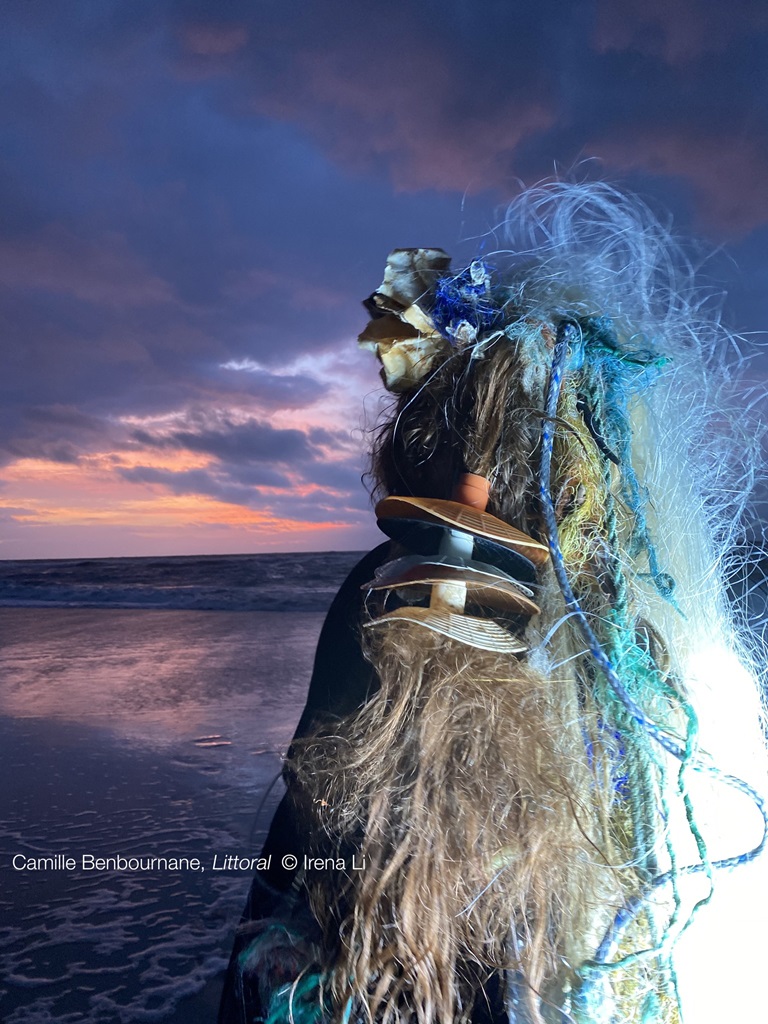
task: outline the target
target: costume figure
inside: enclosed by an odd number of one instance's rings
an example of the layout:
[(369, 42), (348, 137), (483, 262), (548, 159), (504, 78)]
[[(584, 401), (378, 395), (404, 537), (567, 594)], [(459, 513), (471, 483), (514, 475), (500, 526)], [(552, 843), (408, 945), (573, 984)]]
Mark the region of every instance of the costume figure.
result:
[[(731, 685), (754, 697), (754, 682), (735, 634), (723, 583), (739, 517), (722, 501), (732, 441), (709, 429), (708, 412), (723, 417), (704, 366), (720, 339), (717, 328), (700, 322), (690, 296), (672, 286), (669, 240), (643, 207), (604, 187), (554, 184), (523, 194), (509, 217), (526, 239), (501, 272), (502, 253), (455, 273), (441, 249), (397, 249), (389, 258), (383, 283), (365, 305), (372, 317), (359, 342), (376, 351), (395, 404), (374, 439), (372, 466), (379, 525), (390, 540), (361, 561), (339, 593), (321, 637), (309, 701), (284, 768), (288, 793), (275, 818), (265, 852), (291, 851), (303, 865), (295, 873), (278, 869), (254, 880), (220, 1021), (434, 1024), (505, 1020), (510, 1024), (674, 1022), (680, 1017), (673, 944), (708, 900), (715, 873), (756, 857), (765, 843), (765, 810), (756, 789), (717, 764), (717, 734), (698, 718), (713, 708), (701, 679), (701, 656), (731, 660)], [(758, 842), (721, 848), (704, 812), (712, 791), (724, 792), (763, 825)]]

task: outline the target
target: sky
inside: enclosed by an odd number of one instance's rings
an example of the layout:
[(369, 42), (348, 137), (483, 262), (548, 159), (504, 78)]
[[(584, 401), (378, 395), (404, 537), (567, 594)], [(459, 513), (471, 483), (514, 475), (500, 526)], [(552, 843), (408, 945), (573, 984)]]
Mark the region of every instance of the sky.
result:
[[(735, 329), (755, 335), (768, 327), (768, 5), (762, 0), (427, 0), (86, 0), (4, 0), (0, 17), (0, 311), (0, 559), (360, 549), (378, 541), (364, 484), (366, 437), (382, 401), (377, 365), (354, 341), (368, 320), (359, 303), (379, 285), (387, 252), (402, 246), (441, 246), (462, 266), (520, 188), (556, 174), (598, 177), (634, 190), (716, 251), (707, 273), (727, 292), (726, 317)], [(752, 366), (759, 384), (768, 374), (762, 356)]]

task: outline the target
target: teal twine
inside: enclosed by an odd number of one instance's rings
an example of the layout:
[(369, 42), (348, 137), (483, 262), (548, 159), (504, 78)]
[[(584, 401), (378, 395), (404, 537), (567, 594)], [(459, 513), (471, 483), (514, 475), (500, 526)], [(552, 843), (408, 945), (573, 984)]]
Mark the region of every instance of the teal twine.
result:
[(668, 359), (650, 350), (625, 351), (621, 349), (610, 317), (588, 318), (580, 324), (584, 341), (581, 371), (583, 392), (599, 427), (604, 445), (598, 446), (605, 457), (607, 449), (614, 454), (620, 470), (622, 496), (633, 517), (633, 529), (629, 552), (634, 558), (643, 550), (648, 560), (649, 576), (659, 594), (676, 607), (673, 597), (675, 582), (669, 574), (662, 571), (648, 525), (646, 511), (648, 500), (647, 491), (640, 486), (632, 464), (631, 451), (630, 399), (643, 394), (652, 386)]
[(320, 1024), (325, 1015), (324, 1001), (322, 996), (323, 988), (323, 976), (316, 972), (308, 972), (298, 977), (293, 983), (283, 985), (273, 993), (264, 1020), (264, 1024)]
[(563, 372), (570, 343), (577, 347), (581, 342), (581, 331), (577, 324), (566, 322), (559, 325), (542, 427), (541, 457), (539, 471), (539, 492), (547, 533), (553, 568), (568, 612), (573, 614), (588, 645), (591, 655), (632, 718), (645, 728), (662, 747), (677, 757), (681, 757), (681, 749), (678, 743), (648, 718), (627, 690), (599, 641), (585, 613), (572, 590), (560, 547), (558, 525), (550, 487), (550, 481), (555, 419)]
[(657, 1020), (660, 1008), (658, 999), (655, 993), (651, 992), (645, 996), (641, 1012), (641, 1024), (653, 1024), (654, 1021)]
[[(604, 487), (606, 540), (611, 557), (611, 580), (614, 597), (613, 606), (610, 613), (609, 656), (613, 663), (627, 672), (630, 680), (639, 676), (643, 666), (636, 657), (627, 665), (627, 654), (637, 651), (634, 626), (629, 620), (628, 585), (621, 563), (615, 502), (611, 487), (611, 467), (608, 459), (604, 457)], [(653, 767), (659, 763), (650, 750), (647, 741), (643, 744), (644, 732), (624, 727), (625, 744), (630, 743), (630, 733), (633, 745), (645, 747), (640, 756), (628, 757), (627, 772), (630, 784), (630, 803), (635, 841), (635, 857), (643, 878), (646, 882), (659, 873), (654, 853), (655, 833), (652, 822), (655, 807)], [(646, 681), (653, 681), (654, 672), (646, 672)], [(638, 678), (634, 690), (640, 690)], [(649, 667), (656, 671), (655, 665)]]
[[(594, 987), (589, 978), (647, 956), (652, 951), (640, 951), (628, 955), (619, 962), (610, 962), (606, 960), (621, 933), (637, 914), (656, 888), (669, 884), (684, 875), (704, 872), (711, 879), (712, 870), (731, 868), (751, 861), (762, 853), (768, 840), (768, 812), (760, 795), (744, 781), (700, 761), (695, 755), (695, 727), (690, 714), (683, 747), (646, 715), (622, 681), (614, 664), (605, 652), (571, 587), (559, 543), (559, 532), (550, 483), (552, 454), (557, 407), (566, 362), (573, 353), (583, 352), (584, 336), (581, 325), (564, 320), (558, 327), (542, 425), (539, 488), (542, 511), (546, 526), (553, 568), (569, 615), (575, 618), (591, 654), (612, 690), (634, 723), (665, 750), (681, 761), (681, 772), (686, 766), (710, 775), (716, 780), (749, 796), (763, 818), (763, 834), (757, 845), (750, 850), (735, 856), (708, 861), (703, 840), (695, 824), (692, 806), (688, 797), (684, 797), (687, 821), (694, 835), (701, 860), (697, 863), (677, 867), (675, 871), (661, 874), (619, 910), (596, 953), (595, 959), (582, 967), (582, 982), (574, 994), (574, 1007), (585, 1011), (594, 997)], [(644, 543), (650, 543), (646, 525), (639, 533)], [(695, 906), (694, 911), (709, 901), (709, 896)], [(642, 512), (641, 527), (644, 522), (644, 510), (639, 502), (637, 508)], [(649, 565), (654, 573), (654, 561), (649, 557)]]

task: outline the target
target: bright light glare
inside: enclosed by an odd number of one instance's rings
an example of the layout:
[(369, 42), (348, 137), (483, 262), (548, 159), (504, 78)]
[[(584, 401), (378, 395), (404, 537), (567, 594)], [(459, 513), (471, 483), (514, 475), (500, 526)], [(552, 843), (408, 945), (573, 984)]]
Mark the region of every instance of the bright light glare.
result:
[[(715, 875), (715, 893), (709, 906), (703, 908), (677, 947), (675, 956), (684, 1012), (684, 1024), (724, 1024), (765, 1019), (765, 931), (768, 918), (768, 854), (763, 854), (754, 862)], [(702, 748), (722, 770), (745, 779), (762, 794), (766, 794), (766, 754), (759, 723), (759, 701), (756, 681), (732, 649), (711, 643), (690, 656), (686, 680), (700, 715)], [(699, 773), (692, 787), (696, 810), (712, 856), (719, 857), (741, 853), (756, 846), (762, 835), (761, 815), (755, 805), (744, 795), (719, 783), (706, 781)]]

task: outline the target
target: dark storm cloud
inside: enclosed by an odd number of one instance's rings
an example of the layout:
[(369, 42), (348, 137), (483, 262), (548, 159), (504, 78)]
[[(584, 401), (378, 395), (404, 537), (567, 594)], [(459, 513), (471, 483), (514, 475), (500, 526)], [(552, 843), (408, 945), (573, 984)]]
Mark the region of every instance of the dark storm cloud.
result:
[(275, 462), (282, 463), (311, 460), (315, 454), (304, 432), (294, 429), (276, 429), (264, 422), (250, 421), (244, 424), (231, 423), (224, 419), (215, 428), (194, 430), (185, 429), (175, 430), (165, 434), (157, 434), (139, 429), (131, 432), (131, 436), (143, 446), (167, 449), (172, 448), (207, 454), (232, 463)]
[(364, 513), (371, 517), (370, 505), (365, 494), (359, 491), (349, 496), (341, 496), (335, 491), (314, 490), (305, 495), (286, 495), (273, 502), (270, 509), (275, 515), (294, 520), (319, 523), (326, 522), (361, 522)]
[(361, 472), (356, 454), (343, 455), (350, 447), (349, 433), (314, 427), (307, 430), (276, 428), (266, 422), (233, 423), (221, 414), (213, 425), (208, 414), (199, 413), (180, 428), (161, 431), (135, 429), (130, 432), (131, 440), (143, 448), (211, 455), (212, 463), (204, 468), (178, 470), (142, 465), (126, 467), (118, 464), (115, 470), (122, 479), (135, 483), (158, 485), (175, 494), (201, 495), (263, 511), (279, 517), (318, 523), (339, 513), (363, 509), (367, 501), (360, 485)]
[(357, 463), (347, 461), (327, 462), (318, 462), (314, 463), (305, 470), (305, 477), (308, 482), (329, 488), (336, 492), (350, 495), (363, 493), (361, 486), (361, 470)]
[(50, 441), (36, 437), (28, 439), (21, 438), (11, 441), (6, 448), (6, 455), (15, 458), (23, 459), (28, 458), (45, 460), (58, 463), (71, 464), (78, 464), (82, 455), (82, 448), (70, 440)]
[[(560, 29), (546, 3), (534, 10), (519, 5), (512, 15), (508, 5), (488, 4), (478, 17), (463, 3), (392, 3), (384, 14), (376, 3), (366, 2), (350, 7), (337, 0), (323, 5), (265, 4), (257, 10), (244, 3), (227, 12), (243, 29), (240, 48), (228, 67), (232, 74), (251, 84), (245, 100), (251, 111), (279, 121), (295, 123), (330, 159), (358, 174), (387, 179), (399, 190), (474, 190), (506, 180), (508, 163), (520, 139), (551, 124), (556, 117), (556, 88), (544, 54), (550, 52)], [(189, 33), (203, 31), (199, 5), (180, 3), (175, 6), (178, 29), (180, 75), (222, 74), (223, 66), (218, 54), (211, 57), (190, 47)], [(211, 31), (222, 30), (222, 22), (213, 17), (208, 20)]]
[(719, 239), (742, 236), (768, 220), (768, 205), (764, 184), (768, 170), (768, 46), (751, 36), (735, 35), (730, 42), (678, 64), (629, 44), (623, 51), (613, 49), (596, 56), (587, 75), (573, 68), (569, 75), (576, 86), (563, 106), (563, 117), (554, 133), (535, 142), (544, 152), (559, 144), (563, 154), (602, 156), (605, 167), (644, 178), (644, 184), (666, 179), (681, 183), (689, 193), (688, 210), (697, 226)]
[[(359, 478), (350, 466), (335, 466), (313, 466), (308, 476), (314, 478), (312, 489), (302, 495), (290, 492), (297, 481), (267, 467), (219, 466), (214, 468), (173, 471), (144, 466), (118, 469), (118, 475), (129, 482), (158, 485), (174, 494), (204, 496), (229, 503), (263, 511), (278, 517), (310, 522), (321, 522), (342, 513), (357, 512), (367, 507), (367, 499), (359, 487)], [(300, 485), (307, 483), (298, 473)]]
[[(357, 174), (386, 175), (396, 188), (512, 192), (516, 173), (535, 178), (589, 156), (603, 156), (607, 171), (689, 180), (697, 192), (699, 220), (714, 229), (740, 234), (766, 219), (763, 183), (768, 166), (766, 147), (766, 38), (758, 34), (768, 21), (763, 4), (747, 0), (725, 7), (714, 0), (687, 0), (679, 5), (632, 0), (562, 3), (553, 0), (536, 5), (487, 4), (481, 13), (466, 3), (389, 4), (384, 18), (373, 3), (359, 3), (350, 18), (348, 4), (259, 6), (258, 16), (245, 4), (230, 9), (228, 23), (210, 16), (207, 26), (212, 35), (237, 41), (223, 60), (224, 46), (192, 47), (189, 35), (202, 39), (207, 23), (200, 5), (175, 5), (180, 71), (200, 77), (229, 75), (249, 86), (253, 111), (298, 125), (322, 152)], [(736, 202), (719, 198), (722, 192), (740, 193)]]
[(159, 469), (154, 467), (141, 466), (129, 468), (119, 468), (118, 473), (123, 479), (137, 483), (158, 484), (176, 494), (192, 494), (203, 495), (236, 504), (248, 505), (254, 499), (254, 486), (289, 488), (291, 482), (287, 477), (268, 468), (260, 467), (255, 471), (251, 470), (249, 484), (241, 480), (233, 480), (231, 474), (198, 469), (175, 471)]
[[(309, 463), (305, 465), (292, 465), (290, 477), (268, 465), (241, 464), (223, 461), (209, 468), (174, 471), (147, 466), (117, 467), (117, 473), (123, 479), (136, 484), (157, 485), (174, 494), (211, 497), (216, 500), (261, 511), (279, 518), (315, 523), (347, 517), (367, 508), (367, 499), (359, 486), (359, 473), (353, 465), (344, 463)], [(310, 488), (307, 493), (298, 494), (291, 490), (297, 486)]]
[[(149, 467), (122, 471), (124, 479), (170, 487), (228, 488), (231, 495), (259, 485), (246, 472), (284, 475), (289, 463), (303, 482), (335, 492), (355, 493), (356, 461), (329, 461), (349, 437), (273, 429), (265, 418), (280, 409), (311, 409), (330, 384), (294, 361), (351, 342), (365, 322), (357, 302), (374, 288), (386, 251), (398, 245), (427, 244), (474, 254), (475, 238), (495, 222), (494, 208), (527, 182), (596, 155), (604, 162), (581, 173), (623, 176), (719, 241), (735, 238), (742, 256), (742, 298), (755, 325), (766, 323), (768, 262), (762, 241), (768, 220), (768, 16), (763, 0), (680, 0), (543, 0), (538, 5), (444, 0), (307, 4), (304, 0), (153, 0), (53, 3), (36, 0), (7, 0), (0, 49), (0, 315), (3, 319), (0, 444), (8, 459), (28, 455), (72, 462), (95, 445), (126, 443), (118, 419), (205, 409), (209, 418), (166, 434), (136, 428), (132, 443), (207, 454), (219, 461), (216, 472), (191, 470), (152, 479)], [(250, 425), (210, 420), (221, 409), (244, 409)], [(66, 408), (100, 426), (96, 431), (75, 418), (46, 419), (40, 411)]]
[(0, 510), (0, 521), (10, 523), (14, 522), (18, 519), (22, 519), (28, 516), (33, 518), (36, 514), (36, 510), (24, 507), (4, 506)]
[[(78, 462), (83, 453), (96, 443), (102, 443), (108, 426), (96, 417), (87, 416), (75, 408), (55, 405), (44, 407), (26, 407), (21, 409), (18, 418), (13, 420), (13, 430), (0, 434), (0, 463), (22, 458), (43, 459), (55, 462), (74, 464)], [(0, 429), (6, 417), (0, 413)]]
[[(330, 431), (324, 428), (312, 428), (308, 430), (276, 428), (266, 422), (253, 420), (242, 423), (232, 422), (220, 414), (213, 425), (208, 422), (211, 418), (207, 415), (191, 416), (183, 427), (161, 431), (138, 428), (130, 430), (129, 437), (143, 448), (184, 451), (209, 455), (231, 468), (270, 465), (300, 467), (309, 482), (330, 484), (332, 479), (342, 488), (353, 486), (353, 478), (344, 464), (337, 461), (321, 461), (322, 451), (331, 451), (336, 457), (350, 448), (350, 435), (343, 431)], [(246, 476), (241, 477), (251, 483), (256, 483), (256, 479)]]

